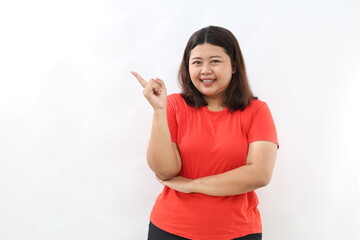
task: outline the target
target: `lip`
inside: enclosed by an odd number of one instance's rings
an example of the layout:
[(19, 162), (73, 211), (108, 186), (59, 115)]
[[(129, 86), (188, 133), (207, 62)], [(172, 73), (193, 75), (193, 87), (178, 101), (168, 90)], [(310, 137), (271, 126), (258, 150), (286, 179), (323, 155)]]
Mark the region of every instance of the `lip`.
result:
[(200, 79), (201, 83), (205, 86), (210, 86), (217, 80), (213, 78), (202, 78), (204, 79)]

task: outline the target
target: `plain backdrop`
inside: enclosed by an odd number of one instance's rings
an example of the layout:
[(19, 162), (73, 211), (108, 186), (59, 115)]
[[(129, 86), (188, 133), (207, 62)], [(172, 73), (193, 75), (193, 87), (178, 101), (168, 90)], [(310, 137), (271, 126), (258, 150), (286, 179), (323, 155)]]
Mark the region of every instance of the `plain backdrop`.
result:
[(136, 70), (146, 79), (157, 76), (166, 82), (169, 93), (179, 92), (177, 72), (186, 42), (193, 32), (208, 25), (217, 25), (230, 29), (238, 39), (243, 52), (252, 88), (257, 96), (268, 103), (276, 123), (280, 142), (277, 164), (270, 185), (258, 191), (263, 222), (264, 240), (358, 239), (360, 224), (359, 90), (360, 68), (360, 2), (355, 0), (305, 0), (173, 1), (157, 0), (147, 1), (85, 0), (41, 1), (4, 1), (0, 2), (0, 240), (76, 240), (80, 239), (135, 240), (146, 239), (150, 211), (155, 200), (162, 188), (146, 164), (145, 154), (152, 120), (152, 111), (142, 94), (142, 88), (129, 72)]

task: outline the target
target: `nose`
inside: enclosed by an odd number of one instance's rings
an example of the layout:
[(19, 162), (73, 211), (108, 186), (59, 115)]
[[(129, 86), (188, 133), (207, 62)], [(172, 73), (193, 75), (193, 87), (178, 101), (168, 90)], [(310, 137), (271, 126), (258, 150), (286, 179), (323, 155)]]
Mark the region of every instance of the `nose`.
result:
[(201, 74), (204, 75), (210, 74), (212, 70), (211, 71), (211, 66), (209, 64), (205, 63), (205, 65), (204, 63), (201, 70)]

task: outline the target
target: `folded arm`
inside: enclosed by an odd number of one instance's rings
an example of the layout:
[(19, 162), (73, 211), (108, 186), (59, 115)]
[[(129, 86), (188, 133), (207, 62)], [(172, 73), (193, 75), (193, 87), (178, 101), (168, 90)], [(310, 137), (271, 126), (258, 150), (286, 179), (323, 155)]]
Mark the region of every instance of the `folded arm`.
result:
[(240, 194), (255, 190), (265, 186), (270, 182), (275, 162), (277, 150), (277, 146), (275, 143), (266, 141), (258, 141), (252, 143), (249, 145), (248, 154), (246, 161), (246, 165), (240, 167), (220, 174), (194, 179), (189, 179), (178, 176), (167, 181), (158, 180), (163, 184), (178, 191), (189, 193), (200, 193), (213, 196), (227, 196)]

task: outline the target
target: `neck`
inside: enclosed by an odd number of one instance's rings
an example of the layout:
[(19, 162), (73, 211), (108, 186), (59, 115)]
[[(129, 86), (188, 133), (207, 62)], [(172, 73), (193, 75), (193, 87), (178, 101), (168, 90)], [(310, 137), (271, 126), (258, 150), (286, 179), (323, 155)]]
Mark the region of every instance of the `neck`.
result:
[(225, 108), (223, 104), (222, 100), (218, 99), (214, 99), (208, 98), (206, 100), (208, 104), (207, 107), (209, 110), (214, 111), (220, 111), (224, 109)]

